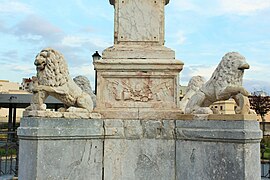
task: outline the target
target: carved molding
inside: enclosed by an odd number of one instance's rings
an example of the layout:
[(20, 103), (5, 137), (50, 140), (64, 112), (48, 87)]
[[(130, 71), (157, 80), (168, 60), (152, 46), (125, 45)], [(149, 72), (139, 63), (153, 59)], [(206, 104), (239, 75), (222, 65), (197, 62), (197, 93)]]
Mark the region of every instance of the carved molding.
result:
[[(113, 5), (115, 4), (115, 0), (109, 0), (110, 4)], [(165, 0), (165, 5), (167, 5), (170, 1), (171, 0)]]

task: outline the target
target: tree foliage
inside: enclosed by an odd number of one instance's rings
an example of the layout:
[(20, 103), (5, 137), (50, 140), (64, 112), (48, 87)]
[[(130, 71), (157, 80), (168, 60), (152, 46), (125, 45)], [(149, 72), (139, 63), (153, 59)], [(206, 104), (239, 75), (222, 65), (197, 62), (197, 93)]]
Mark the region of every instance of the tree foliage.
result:
[(258, 114), (262, 117), (264, 117), (270, 110), (270, 96), (267, 95), (263, 93), (259, 92), (253, 92), (249, 97), (251, 109), (255, 110), (257, 114)]

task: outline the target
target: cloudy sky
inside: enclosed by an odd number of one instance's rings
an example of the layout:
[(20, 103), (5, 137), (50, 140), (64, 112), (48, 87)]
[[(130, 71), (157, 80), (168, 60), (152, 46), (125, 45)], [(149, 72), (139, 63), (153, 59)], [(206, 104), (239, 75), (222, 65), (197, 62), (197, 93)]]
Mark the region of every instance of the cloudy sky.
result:
[[(113, 6), (109, 5), (109, 0), (48, 0), (44, 1), (38, 0), (0, 0), (0, 79), (9, 80), (15, 82), (21, 82), (21, 78), (35, 76), (35, 69), (33, 62), (36, 55), (42, 49), (46, 47), (52, 47), (63, 53), (68, 63), (70, 71), (72, 76), (85, 75), (89, 78), (94, 87), (94, 72), (91, 55), (97, 50), (100, 52), (113, 44), (113, 23), (114, 11)], [(165, 32), (166, 46), (176, 51), (176, 58), (185, 62), (184, 70), (180, 74), (181, 79), (180, 82), (184, 86), (193, 75), (201, 75), (208, 79), (224, 54), (231, 51), (237, 51), (245, 56), (252, 69), (245, 71), (244, 84), (247, 89), (251, 91), (258, 90), (265, 90), (270, 94), (270, 0), (171, 0), (165, 10), (166, 14)]]

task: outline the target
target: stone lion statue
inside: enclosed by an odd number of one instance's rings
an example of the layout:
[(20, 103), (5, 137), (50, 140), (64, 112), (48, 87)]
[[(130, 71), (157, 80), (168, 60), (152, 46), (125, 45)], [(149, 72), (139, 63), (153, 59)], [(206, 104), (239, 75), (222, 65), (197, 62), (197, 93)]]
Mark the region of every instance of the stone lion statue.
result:
[(217, 101), (223, 100), (227, 100), (233, 98), (238, 106), (236, 110), (236, 114), (245, 114), (254, 113), (250, 110), (250, 106), (248, 98), (249, 93), (242, 85), (243, 74), (245, 69), (249, 69), (249, 65), (246, 61), (244, 57), (240, 54), (236, 52), (230, 52), (225, 54), (214, 72), (209, 80), (192, 96), (187, 104), (185, 111), (186, 114), (213, 114), (213, 111), (208, 107), (213, 103)]
[(91, 96), (93, 103), (94, 108), (96, 105), (96, 95), (94, 94), (92, 89), (91, 86), (90, 82), (86, 76), (80, 76), (82, 75), (78, 76), (74, 78), (73, 77), (74, 82), (85, 92), (87, 93)]
[(200, 89), (205, 82), (205, 79), (201, 76), (193, 76), (190, 80), (188, 84), (185, 96), (183, 98), (180, 102), (180, 109), (184, 111), (185, 111), (186, 106), (191, 97)]
[(55, 50), (50, 48), (43, 49), (36, 57), (34, 62), (37, 72), (37, 77), (33, 79), (33, 97), (31, 105), (26, 110), (45, 110), (46, 106), (44, 103), (47, 97), (50, 95), (54, 97), (64, 103), (65, 107), (64, 111), (81, 111), (92, 112), (93, 108), (93, 102), (90, 95), (83, 91), (72, 79), (69, 75), (68, 67), (64, 58), (62, 54)]

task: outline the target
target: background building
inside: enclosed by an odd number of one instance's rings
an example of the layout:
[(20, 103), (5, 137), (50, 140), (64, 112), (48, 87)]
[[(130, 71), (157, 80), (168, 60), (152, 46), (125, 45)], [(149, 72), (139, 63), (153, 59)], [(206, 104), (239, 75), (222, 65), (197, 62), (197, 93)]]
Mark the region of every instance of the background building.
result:
[(22, 81), (20, 88), (20, 90), (31, 92), (30, 91), (32, 83), (32, 79), (30, 78), (23, 78)]
[(179, 100), (181, 101), (185, 94), (186, 94), (187, 86), (183, 86), (179, 85)]
[(219, 101), (214, 103), (209, 107), (212, 108), (213, 108), (219, 111), (221, 115), (222, 114), (235, 114), (235, 108), (237, 107), (235, 101), (232, 99), (231, 99), (224, 101)]
[[(0, 80), (0, 94), (29, 94), (29, 92), (25, 90), (22, 90), (22, 88), (20, 84), (19, 83), (11, 82), (7, 80)], [(9, 110), (8, 108), (1, 108), (0, 106), (0, 122), (8, 122), (8, 118)], [(22, 112), (25, 110), (23, 109), (18, 108), (16, 114), (16, 121), (18, 122), (22, 116)], [(24, 79), (26, 79), (25, 77)]]

